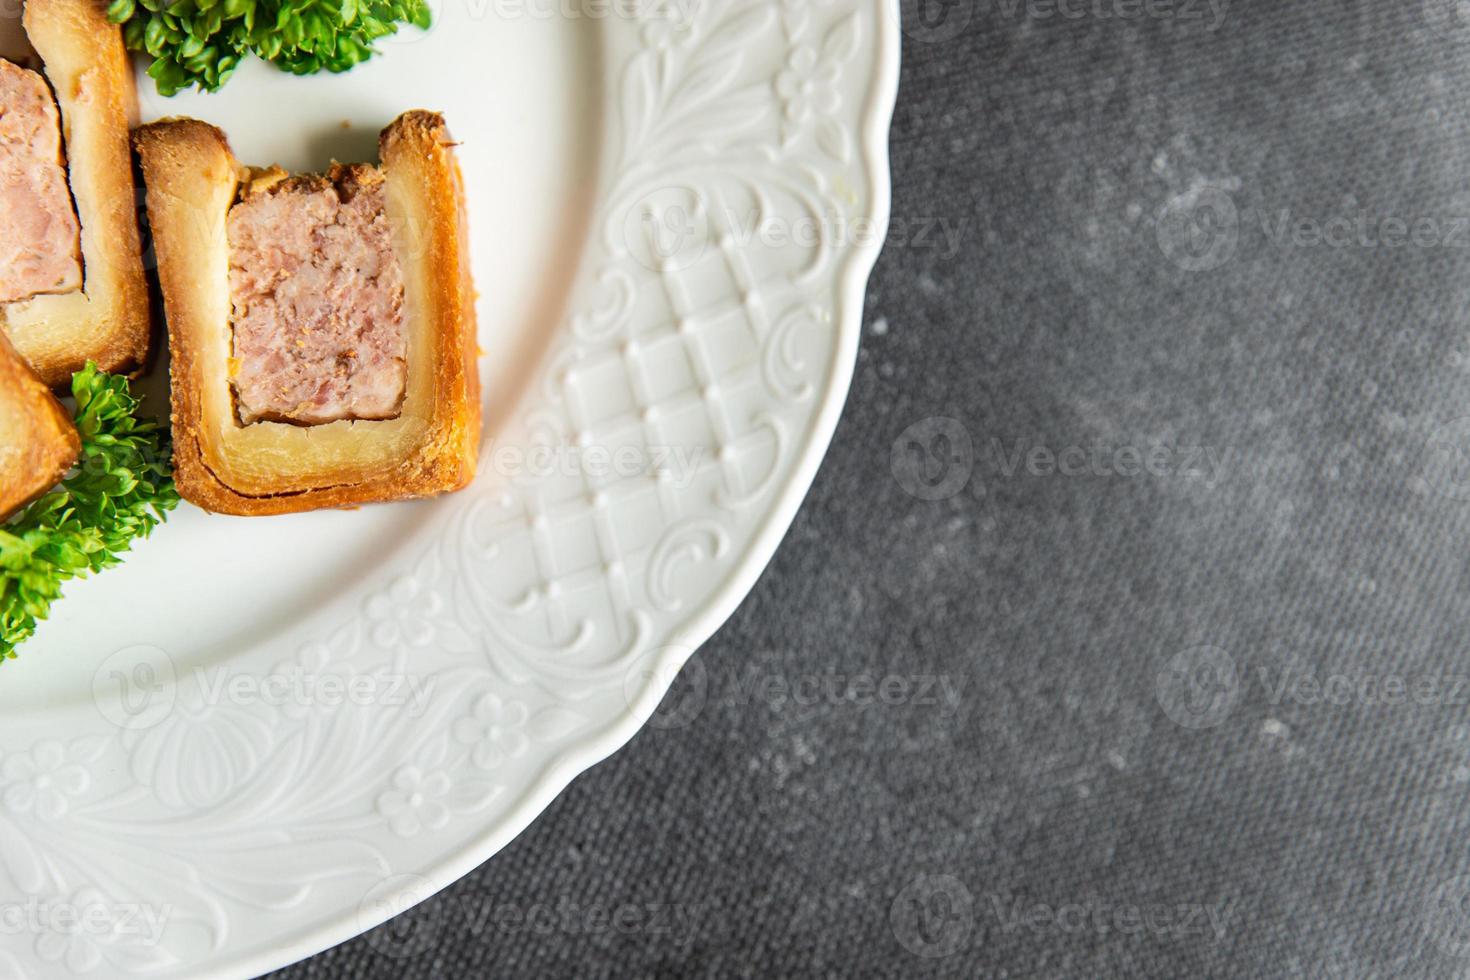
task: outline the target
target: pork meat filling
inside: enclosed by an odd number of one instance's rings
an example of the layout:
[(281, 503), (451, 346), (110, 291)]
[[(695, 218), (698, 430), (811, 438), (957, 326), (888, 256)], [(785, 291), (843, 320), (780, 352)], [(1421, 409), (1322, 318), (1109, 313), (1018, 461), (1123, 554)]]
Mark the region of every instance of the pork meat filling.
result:
[(341, 420), (384, 420), (400, 415), (407, 375), (403, 277), (386, 214), (386, 191), (383, 173), (372, 166), (336, 166), (328, 175), (290, 178), (275, 170), (250, 180), (227, 218), (234, 334), (231, 377), (239, 419), (244, 425), (267, 420), (313, 426)]
[(26, 300), (39, 295), (72, 292), (82, 288), (83, 280), (79, 224), (68, 182), (59, 111), (48, 84), (42, 76), (0, 58), (0, 305)]

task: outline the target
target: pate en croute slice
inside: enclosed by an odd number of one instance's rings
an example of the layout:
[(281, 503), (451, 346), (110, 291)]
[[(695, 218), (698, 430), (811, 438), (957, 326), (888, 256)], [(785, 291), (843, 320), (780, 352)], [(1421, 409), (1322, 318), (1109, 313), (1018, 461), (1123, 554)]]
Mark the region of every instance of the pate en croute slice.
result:
[(474, 303), (465, 226), (462, 180), (443, 118), (417, 110), (400, 116), (380, 137), (381, 165), (334, 166), (328, 174), (293, 177), (278, 169), (242, 168), (219, 129), (194, 120), (171, 120), (143, 127), (137, 133), (169, 330), (176, 479), (181, 496), (209, 510), (249, 517), (429, 496), (460, 489), (473, 478), (481, 430)]
[(44, 382), (62, 388), (91, 360), (106, 372), (129, 372), (142, 366), (147, 356), (151, 327), (129, 138), (136, 111), (133, 73), (119, 27), (107, 21), (104, 5), (93, 0), (25, 0), (23, 22), (27, 36), (44, 63), (44, 76), (5, 61), (0, 64), (0, 214), (0, 250), (6, 266), (0, 272), (0, 327)]

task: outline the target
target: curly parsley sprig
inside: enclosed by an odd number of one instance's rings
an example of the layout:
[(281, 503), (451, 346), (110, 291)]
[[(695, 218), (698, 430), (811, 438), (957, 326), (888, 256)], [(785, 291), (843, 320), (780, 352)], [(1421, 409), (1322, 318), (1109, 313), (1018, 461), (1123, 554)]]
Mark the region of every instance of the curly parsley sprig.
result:
[(82, 443), (82, 454), (76, 467), (57, 488), (31, 505), (0, 528), (0, 662), (15, 656), (15, 647), (30, 637), (61, 594), (62, 583), (118, 564), (136, 539), (147, 536), (179, 502), (172, 478), (169, 433), (156, 422), (137, 419), (139, 400), (131, 395), (127, 379), (106, 374), (91, 364), (73, 377), (72, 391), (77, 403), (75, 421)]
[(163, 95), (170, 96), (192, 85), (206, 91), (216, 91), (227, 81), (246, 56), (252, 53), (288, 71), (304, 75), (324, 71), (345, 72), (374, 55), (373, 42), (396, 33), (403, 22), (427, 30), (433, 16), (428, 0), (173, 0), (111, 0), (107, 13), (111, 21), (122, 25), (127, 48), (153, 56), (148, 72)]

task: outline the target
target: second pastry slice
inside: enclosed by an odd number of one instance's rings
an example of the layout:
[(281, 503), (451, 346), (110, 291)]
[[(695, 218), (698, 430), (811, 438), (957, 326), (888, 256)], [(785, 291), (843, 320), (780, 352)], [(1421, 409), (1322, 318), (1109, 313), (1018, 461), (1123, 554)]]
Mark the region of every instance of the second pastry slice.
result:
[(91, 0), (25, 0), (23, 20), (26, 34), (44, 62), (44, 74), (0, 59), (0, 326), (21, 356), (50, 387), (64, 389), (89, 361), (114, 374), (141, 369), (148, 353), (151, 325), (129, 134), (136, 112), (133, 73), (120, 28), (108, 21), (104, 5)]
[(81, 449), (80, 439), (70, 415), (0, 332), (0, 529), (15, 512), (44, 494), (63, 478), (77, 459)]
[(409, 112), (382, 132), (379, 165), (336, 165), (326, 174), (293, 177), (278, 169), (246, 169), (236, 161), (222, 132), (204, 123), (181, 119), (146, 126), (137, 134), (170, 339), (176, 480), (181, 496), (211, 511), (242, 515), (274, 514), (432, 495), (460, 489), (474, 476), (480, 429), (474, 297), (469, 270), (461, 179), (444, 120), (431, 112)]

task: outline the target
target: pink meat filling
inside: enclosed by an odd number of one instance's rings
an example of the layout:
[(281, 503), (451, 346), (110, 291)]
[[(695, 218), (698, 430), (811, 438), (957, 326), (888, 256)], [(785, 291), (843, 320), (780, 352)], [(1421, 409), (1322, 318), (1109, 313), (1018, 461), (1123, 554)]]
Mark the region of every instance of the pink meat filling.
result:
[(230, 274), (234, 330), (232, 378), (240, 422), (275, 421), (311, 426), (341, 420), (383, 420), (400, 415), (407, 377), (403, 278), (385, 211), (386, 195), (382, 172), (369, 166), (335, 167), (329, 175), (257, 181), (229, 212)]
[(71, 196), (63, 152), (59, 111), (46, 81), (38, 74), (0, 59), (0, 304), (16, 302), (44, 294), (72, 292), (83, 287), (83, 273), (79, 240), (79, 224)]

